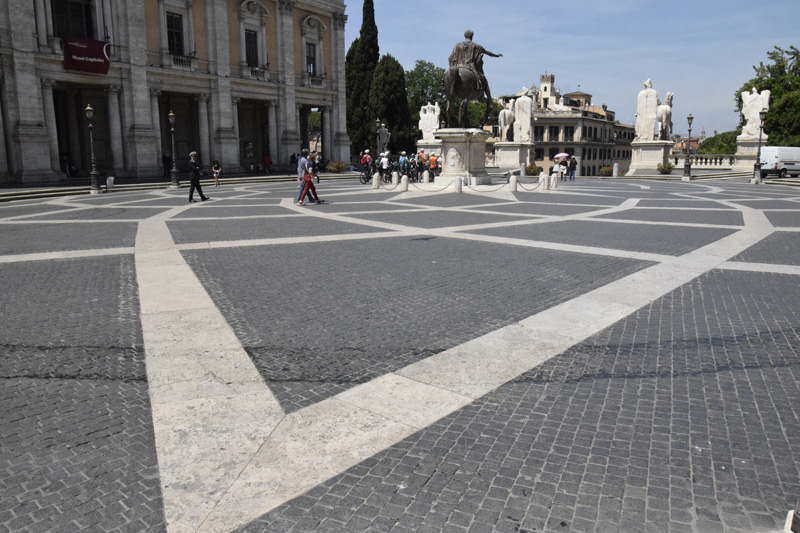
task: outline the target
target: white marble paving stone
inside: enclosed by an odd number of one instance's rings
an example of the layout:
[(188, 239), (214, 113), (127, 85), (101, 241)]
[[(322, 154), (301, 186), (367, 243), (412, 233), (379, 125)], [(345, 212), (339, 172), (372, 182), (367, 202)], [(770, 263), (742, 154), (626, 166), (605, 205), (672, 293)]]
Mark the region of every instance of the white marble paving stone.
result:
[[(403, 225), (380, 223), (291, 205), (291, 200), (285, 197), (280, 204), (306, 215), (390, 230), (386, 232), (315, 237), (320, 240), (385, 238), (391, 236), (426, 234), (648, 260), (657, 264), (513, 324), (359, 386), (286, 417), (226, 323), (177, 250), (231, 246), (229, 242), (174, 246), (165, 221), (187, 207), (176, 208), (140, 223), (136, 244), (136, 259), (143, 313), (142, 317), (157, 444), (169, 533), (189, 531), (228, 531), (250, 521), (376, 453), (538, 365), (705, 272), (720, 265), (742, 268), (726, 261), (774, 231), (762, 213), (731, 204), (745, 213), (745, 227), (740, 231), (678, 258), (672, 256), (460, 234), (455, 228), (423, 229)], [(640, 200), (633, 198), (618, 206), (546, 220), (578, 220), (633, 208)], [(240, 246), (271, 244), (279, 240), (266, 239), (232, 243)], [(309, 242), (308, 238), (280, 240), (284, 244)], [(411, 192), (395, 197), (394, 201), (420, 196)], [(167, 282), (159, 278), (158, 273), (168, 272)], [(365, 194), (365, 189), (353, 188), (357, 194)]]

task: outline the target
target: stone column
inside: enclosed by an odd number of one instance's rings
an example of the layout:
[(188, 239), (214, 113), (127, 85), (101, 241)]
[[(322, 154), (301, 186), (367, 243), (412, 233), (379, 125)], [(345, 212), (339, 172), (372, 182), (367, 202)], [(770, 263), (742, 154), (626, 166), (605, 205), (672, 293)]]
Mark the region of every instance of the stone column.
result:
[(332, 68), (333, 72), (328, 72), (334, 94), (331, 129), (333, 133), (331, 149), (328, 153), (331, 158), (349, 162), (350, 158), (350, 139), (346, 130), (346, 97), (345, 74), (345, 28), (347, 17), (343, 12), (333, 12), (331, 48)]
[(239, 123), (238, 106), (242, 99), (236, 97), (232, 99), (233, 128), (235, 135), (237, 139), (237, 143), (240, 142)]
[(327, 159), (331, 160), (338, 159), (338, 155), (334, 149), (331, 107), (325, 105), (322, 109), (322, 121), (323, 143), (323, 161)]
[(295, 4), (295, 0), (278, 0), (277, 40), (278, 44), (278, 60), (279, 64), (277, 70), (281, 74), (283, 91), (282, 105), (278, 109), (279, 115), (278, 124), (281, 146), (281, 151), (273, 160), (280, 164), (288, 164), (290, 154), (285, 152), (297, 151), (301, 143), (300, 135), (297, 126), (298, 122), (297, 115), (294, 51), (294, 21), (292, 12)]
[(45, 0), (35, 0), (36, 29), (38, 46), (40, 51), (49, 50), (49, 44), (47, 38), (47, 33), (48, 35), (46, 24), (47, 19), (46, 15)]
[(193, 4), (190, 0), (187, 3), (187, 12), (186, 16), (187, 30), (187, 40), (188, 50), (185, 51), (186, 55), (192, 55), (195, 50), (195, 45), (193, 17)]
[(269, 154), (273, 164), (277, 163), (279, 151), (278, 138), (278, 132), (276, 120), (276, 101), (269, 101), (267, 104), (268, 117), (269, 149), (270, 153)]
[(165, 4), (164, 0), (158, 0), (159, 20), (159, 27), (160, 43), (161, 61), (164, 66), (170, 65), (170, 55), (168, 45), (166, 13)]
[(7, 134), (5, 127), (4, 114), (4, 107), (5, 109), (4, 101), (2, 97), (4, 81), (4, 76), (0, 72), (0, 177), (4, 176), (10, 171), (8, 163), (7, 146), (6, 140)]
[(109, 133), (111, 149), (111, 170), (115, 172), (124, 169), (124, 159), (119, 100), (119, 95), (120, 87), (113, 85), (107, 88), (108, 104)]
[[(159, 108), (159, 99), (161, 95), (161, 91), (157, 89), (150, 89), (151, 113), (151, 122), (156, 138), (156, 144), (158, 152), (163, 154), (163, 145), (161, 133), (161, 120)], [(158, 159), (159, 168), (162, 165), (160, 156)]]
[(58, 144), (58, 137), (53, 96), (53, 88), (55, 84), (54, 80), (43, 79), (41, 82), (43, 107), (46, 126), (49, 138), (50, 164), (51, 169), (57, 172), (61, 171), (60, 170), (59, 149)]
[(246, 57), (246, 44), (245, 33), (244, 18), (244, 14), (241, 10), (239, 13), (239, 34), (240, 56), (240, 76), (244, 77), (245, 70), (247, 66)]
[[(67, 131), (72, 132), (80, 132), (83, 126), (78, 115), (78, 103), (76, 97), (77, 92), (72, 90), (67, 92), (67, 107), (66, 111), (67, 121)], [(75, 134), (70, 134), (68, 139), (69, 147), (69, 156), (72, 164), (79, 168), (83, 168), (82, 154), (79, 135)]]
[(559, 128), (559, 136), (558, 141), (560, 142), (564, 142), (565, 136), (565, 129), (563, 125), (560, 125)]
[[(257, 66), (264, 67), (268, 62), (268, 57), (266, 41), (267, 36), (266, 31), (266, 27), (268, 20), (266, 14), (262, 13), (260, 19), (259, 38), (260, 48), (260, 52), (259, 57), (263, 56), (263, 62)], [(267, 76), (265, 79), (269, 79), (268, 78), (268, 72), (264, 75)]]
[(206, 94), (202, 94), (197, 97), (198, 107), (198, 111), (199, 145), (200, 159), (205, 166), (209, 164), (211, 159), (210, 146), (208, 104), (209, 96)]

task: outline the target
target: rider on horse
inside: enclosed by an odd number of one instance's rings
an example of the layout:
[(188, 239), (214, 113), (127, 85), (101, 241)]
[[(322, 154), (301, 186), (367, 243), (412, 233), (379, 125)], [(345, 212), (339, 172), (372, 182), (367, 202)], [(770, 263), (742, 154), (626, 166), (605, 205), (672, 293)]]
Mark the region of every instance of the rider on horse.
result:
[(475, 33), (471, 30), (467, 30), (464, 35), (466, 40), (460, 43), (456, 44), (449, 57), (449, 65), (452, 67), (464, 67), (474, 72), (480, 83), (479, 89), (484, 90), (488, 95), (490, 94), (487, 80), (483, 71), (483, 54), (493, 57), (502, 57), (502, 54), (496, 54), (487, 50), (480, 45), (471, 41)]

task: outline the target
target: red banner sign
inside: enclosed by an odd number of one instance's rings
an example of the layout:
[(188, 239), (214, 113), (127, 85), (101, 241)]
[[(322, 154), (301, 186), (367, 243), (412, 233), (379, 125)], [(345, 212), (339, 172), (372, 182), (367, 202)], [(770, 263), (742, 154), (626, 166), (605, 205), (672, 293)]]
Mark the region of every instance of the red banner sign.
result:
[(62, 41), (64, 53), (64, 66), (65, 70), (73, 70), (101, 74), (107, 74), (109, 69), (110, 57), (110, 43), (74, 37), (64, 37)]

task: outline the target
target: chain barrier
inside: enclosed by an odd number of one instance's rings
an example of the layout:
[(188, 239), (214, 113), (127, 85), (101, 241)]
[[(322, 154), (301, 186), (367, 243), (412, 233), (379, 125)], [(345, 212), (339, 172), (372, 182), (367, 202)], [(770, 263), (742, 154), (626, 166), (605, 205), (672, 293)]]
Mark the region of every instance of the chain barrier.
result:
[(503, 188), (507, 187), (507, 184), (501, 184), (495, 189), (480, 189), (482, 190), (477, 189), (472, 186), (467, 184), (465, 187), (472, 190), (476, 192), (496, 192), (503, 189)]
[(401, 181), (397, 181), (399, 182), (393, 186), (395, 187), (388, 188), (384, 182), (380, 181), (379, 180), (380, 186), (379, 188), (383, 189), (387, 191), (392, 191), (399, 187), (401, 183)]
[(440, 189), (435, 190), (423, 189), (416, 185), (416, 183), (410, 183), (410, 185), (412, 185), (418, 190), (424, 192), (441, 192), (451, 187), (455, 182), (456, 181), (451, 181), (451, 182)]
[(535, 187), (531, 188), (526, 188), (519, 180), (516, 185), (526, 191), (531, 192), (537, 190), (542, 185), (542, 181), (540, 179), (539, 181)]

